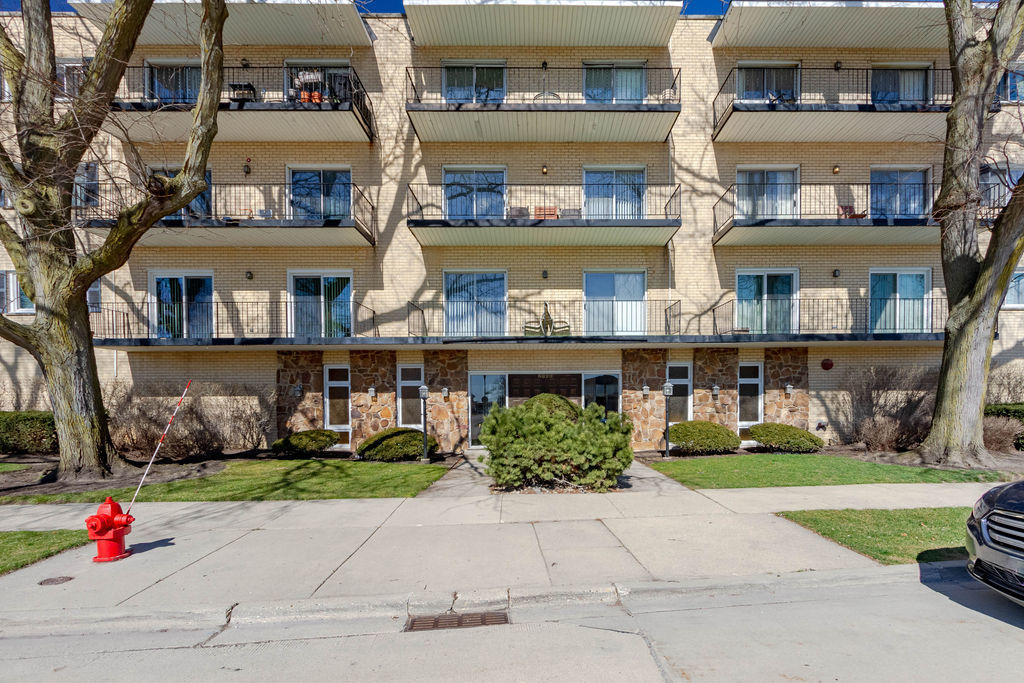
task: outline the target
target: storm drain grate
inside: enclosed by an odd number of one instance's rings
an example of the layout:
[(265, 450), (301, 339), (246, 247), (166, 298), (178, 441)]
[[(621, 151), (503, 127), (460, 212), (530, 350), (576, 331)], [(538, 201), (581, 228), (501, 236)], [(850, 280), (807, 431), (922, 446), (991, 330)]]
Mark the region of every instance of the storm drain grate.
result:
[(479, 612), (472, 613), (452, 614), (448, 613), (432, 616), (426, 616), (410, 617), (404, 630), (410, 632), (500, 625), (510, 624), (507, 612)]

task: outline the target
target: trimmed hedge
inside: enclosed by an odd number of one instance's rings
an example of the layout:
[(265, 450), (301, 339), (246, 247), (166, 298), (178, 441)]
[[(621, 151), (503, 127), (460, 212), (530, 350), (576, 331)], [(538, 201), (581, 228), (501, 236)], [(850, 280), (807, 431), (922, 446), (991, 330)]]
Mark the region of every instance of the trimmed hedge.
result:
[(273, 443), (271, 448), (273, 452), (284, 455), (297, 456), (314, 456), (320, 454), (328, 448), (338, 443), (338, 433), (331, 430), (307, 430), (297, 432), (277, 440)]
[(723, 425), (706, 421), (695, 420), (675, 424), (670, 427), (669, 432), (670, 442), (674, 445), (685, 455), (706, 455), (723, 454), (735, 452), (740, 446), (741, 440), (737, 434)]
[[(1007, 417), (1019, 420), (1024, 424), (1024, 403), (1007, 403), (1005, 404), (990, 404), (985, 406), (984, 413), (985, 416)], [(1024, 450), (1024, 433), (1015, 438), (1014, 445), (1017, 450)]]
[(0, 411), (0, 453), (9, 454), (54, 454), (59, 450), (53, 415), (47, 411)]
[(824, 444), (823, 440), (815, 435), (805, 430), (789, 425), (777, 423), (762, 423), (749, 427), (750, 437), (755, 440), (766, 450), (784, 453), (812, 453), (821, 449)]
[[(363, 441), (356, 449), (357, 454), (363, 459), (372, 461), (389, 462), (421, 458), (423, 451), (423, 431), (411, 428), (392, 427), (384, 430)], [(438, 443), (433, 436), (428, 436), (428, 454), (432, 457), (438, 450)]]
[(480, 441), (490, 452), (484, 459), (487, 472), (501, 488), (512, 489), (530, 486), (551, 486), (574, 485), (593, 491), (605, 491), (617, 484), (617, 478), (633, 461), (631, 445), (632, 424), (617, 413), (607, 412), (599, 405), (593, 404), (580, 412), (576, 421), (555, 413), (543, 402), (527, 402), (508, 409), (496, 405), (484, 420), (480, 432)]
[(543, 393), (534, 396), (526, 400), (523, 404), (537, 405), (549, 411), (554, 415), (577, 423), (582, 409), (573, 401), (563, 396), (550, 393)]

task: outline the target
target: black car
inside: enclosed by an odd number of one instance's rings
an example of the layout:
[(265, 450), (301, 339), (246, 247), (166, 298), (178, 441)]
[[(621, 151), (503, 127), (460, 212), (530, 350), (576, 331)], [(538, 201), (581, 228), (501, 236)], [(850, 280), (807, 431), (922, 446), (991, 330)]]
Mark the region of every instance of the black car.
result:
[(969, 554), (968, 571), (974, 578), (1019, 604), (1024, 605), (1024, 481), (994, 487), (987, 492), (977, 501), (967, 522), (966, 546)]

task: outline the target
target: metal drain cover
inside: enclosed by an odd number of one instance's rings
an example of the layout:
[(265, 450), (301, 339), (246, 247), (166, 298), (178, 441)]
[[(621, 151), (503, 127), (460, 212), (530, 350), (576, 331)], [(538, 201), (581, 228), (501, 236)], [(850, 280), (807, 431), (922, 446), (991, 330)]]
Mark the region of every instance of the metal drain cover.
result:
[(452, 614), (448, 613), (432, 616), (426, 616), (410, 617), (407, 622), (404, 631), (408, 632), (477, 627), (482, 626), (504, 625), (510, 623), (507, 612), (478, 612), (472, 613)]
[(51, 585), (57, 585), (65, 583), (74, 579), (70, 576), (59, 576), (44, 579), (38, 582), (38, 585), (48, 586)]

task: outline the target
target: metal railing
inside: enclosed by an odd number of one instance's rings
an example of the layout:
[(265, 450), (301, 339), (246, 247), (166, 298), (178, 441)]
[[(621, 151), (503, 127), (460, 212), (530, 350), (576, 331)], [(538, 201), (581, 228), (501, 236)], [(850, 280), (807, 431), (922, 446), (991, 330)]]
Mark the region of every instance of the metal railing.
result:
[(829, 298), (799, 297), (768, 297), (756, 299), (733, 299), (718, 305), (699, 317), (695, 330), (692, 326), (688, 333), (711, 335), (788, 335), (811, 334), (931, 334), (943, 332), (948, 313), (947, 300), (943, 297), (869, 297)]
[[(351, 221), (372, 243), (376, 236), (376, 210), (363, 189), (351, 183), (320, 184), (316, 183), (249, 184), (245, 183), (211, 183), (208, 189), (192, 201), (186, 208), (165, 217), (164, 221), (180, 221), (185, 224), (204, 221), (217, 221), (230, 224), (242, 221), (305, 221), (328, 224)], [(72, 210), (77, 221), (108, 221), (116, 219), (120, 210), (142, 199), (145, 191), (136, 185), (104, 183), (80, 186), (76, 191)]]
[(602, 221), (625, 220), (680, 220), (681, 210), (680, 185), (624, 184), (515, 185), (499, 183), (450, 183), (446, 184), (409, 184), (407, 196), (407, 216), (410, 220), (529, 221), (552, 220), (585, 220)]
[(862, 219), (885, 220), (932, 221), (931, 212), (942, 185), (935, 183), (775, 183), (733, 184), (713, 205), (713, 230), (715, 234), (735, 223), (741, 222), (778, 221), (808, 219), (857, 221)]
[(621, 301), (586, 299), (543, 299), (531, 300), (510, 299), (448, 302), (409, 302), (407, 308), (409, 337), (499, 338), (504, 337), (534, 337), (543, 338), (676, 335), (681, 333), (681, 302), (677, 300), (649, 300)]
[(102, 305), (99, 310), (90, 314), (90, 322), (94, 337), (108, 339), (143, 339), (194, 340), (248, 338), (315, 338), (375, 337), (379, 334), (374, 310), (353, 301), (325, 301), (318, 297), (292, 297), (292, 301), (280, 300), (218, 300), (210, 302), (116, 302)]
[(666, 68), (564, 67), (517, 67), (452, 65), (448, 67), (406, 67), (406, 103), (459, 105), (468, 104), (553, 104), (630, 105), (680, 104), (679, 69)]
[[(372, 131), (374, 118), (372, 102), (353, 67), (296, 64), (290, 65), (223, 67), (222, 102), (247, 103), (282, 103), (332, 105), (349, 104)], [(114, 96), (115, 101), (163, 107), (179, 108), (194, 105), (198, 96), (200, 83), (200, 67), (189, 65), (167, 66), (161, 65), (127, 66), (122, 82)]]
[(774, 105), (780, 108), (790, 105), (822, 105), (826, 110), (828, 106), (857, 105), (872, 105), (892, 110), (951, 105), (953, 93), (951, 71), (946, 69), (854, 68), (738, 67), (731, 70), (724, 80), (713, 102), (714, 124), (716, 128), (727, 117), (735, 102), (744, 102)]

